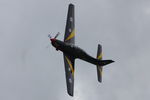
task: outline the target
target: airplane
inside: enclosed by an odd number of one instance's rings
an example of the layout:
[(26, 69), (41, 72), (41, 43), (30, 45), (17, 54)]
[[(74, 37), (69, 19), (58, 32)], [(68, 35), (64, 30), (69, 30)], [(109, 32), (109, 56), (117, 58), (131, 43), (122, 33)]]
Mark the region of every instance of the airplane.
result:
[(66, 77), (67, 91), (70, 96), (73, 96), (74, 90), (74, 77), (75, 63), (75, 59), (77, 59), (77, 58), (93, 64), (97, 66), (97, 71), (98, 81), (101, 82), (102, 82), (102, 74), (103, 66), (115, 62), (112, 60), (102, 60), (102, 46), (99, 44), (98, 43), (97, 57), (95, 58), (86, 53), (84, 50), (75, 45), (75, 25), (74, 10), (74, 6), (73, 4), (69, 4), (67, 17), (66, 26), (65, 30), (64, 41), (59, 41), (61, 40), (56, 39), (60, 33), (57, 33), (55, 37), (53, 39), (50, 34), (48, 36), (50, 39), (52, 46), (56, 48), (57, 52), (59, 50), (63, 52), (64, 60), (65, 71)]

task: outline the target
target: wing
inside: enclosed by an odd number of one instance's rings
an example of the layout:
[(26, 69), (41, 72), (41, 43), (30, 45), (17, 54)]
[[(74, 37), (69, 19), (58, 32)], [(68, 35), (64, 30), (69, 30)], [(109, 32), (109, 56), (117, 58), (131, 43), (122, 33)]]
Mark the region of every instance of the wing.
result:
[(64, 42), (70, 43), (73, 44), (75, 43), (75, 25), (74, 12), (74, 5), (73, 4), (69, 4), (68, 12), (67, 17), (66, 27), (65, 31)]
[(73, 96), (74, 86), (74, 63), (75, 59), (70, 56), (69, 56), (65, 54), (64, 55), (64, 63), (65, 67), (66, 81), (67, 87), (67, 91), (70, 96)]

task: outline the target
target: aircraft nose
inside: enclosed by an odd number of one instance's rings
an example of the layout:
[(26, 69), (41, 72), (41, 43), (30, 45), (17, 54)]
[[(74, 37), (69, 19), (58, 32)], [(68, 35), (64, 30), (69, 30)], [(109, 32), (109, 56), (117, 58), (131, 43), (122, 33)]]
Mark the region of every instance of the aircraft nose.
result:
[(53, 38), (49, 40), (51, 40), (51, 42), (55, 42), (56, 40), (57, 39)]

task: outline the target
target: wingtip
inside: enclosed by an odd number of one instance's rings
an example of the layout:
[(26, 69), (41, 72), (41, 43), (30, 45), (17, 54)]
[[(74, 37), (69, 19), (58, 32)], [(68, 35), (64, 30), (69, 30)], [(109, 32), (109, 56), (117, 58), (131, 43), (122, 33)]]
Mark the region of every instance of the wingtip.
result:
[(74, 4), (70, 3), (69, 6), (74, 6)]
[(98, 80), (99, 83), (102, 83), (102, 80)]
[(72, 94), (68, 92), (69, 96), (73, 97), (73, 94)]

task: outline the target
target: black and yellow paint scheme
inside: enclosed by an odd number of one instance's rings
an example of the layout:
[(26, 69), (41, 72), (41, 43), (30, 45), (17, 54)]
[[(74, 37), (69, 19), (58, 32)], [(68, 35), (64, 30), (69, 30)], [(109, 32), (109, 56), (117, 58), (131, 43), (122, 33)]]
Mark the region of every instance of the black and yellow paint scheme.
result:
[[(102, 82), (102, 74), (103, 66), (97, 65), (97, 71), (98, 81), (101, 82)], [(99, 44), (98, 44), (97, 57), (98, 60), (102, 60), (102, 46)]]
[[(67, 91), (70, 96), (73, 96), (74, 86), (74, 61), (75, 61), (74, 57), (71, 56), (66, 53), (62, 53), (64, 54), (64, 58), (65, 70), (66, 77)], [(70, 4), (68, 10), (66, 25), (65, 33), (64, 38), (64, 42), (70, 44), (75, 45), (75, 24), (74, 13), (75, 15), (74, 9), (74, 5), (72, 4)]]
[(101, 79), (102, 67), (100, 67), (111, 63), (115, 61), (111, 60), (102, 60), (101, 46), (99, 44), (98, 47), (98, 53), (97, 58), (95, 58), (86, 53), (85, 51), (75, 45), (75, 27), (74, 10), (74, 6), (73, 4), (69, 4), (67, 19), (66, 23), (66, 27), (65, 32), (64, 41), (61, 41), (55, 38), (50, 38), (51, 42), (51, 44), (57, 49), (55, 50), (59, 50), (63, 52), (64, 58), (65, 71), (66, 77), (67, 91), (70, 96), (73, 96), (74, 86), (74, 80), (75, 64), (75, 59), (77, 59), (77, 58), (88, 62), (93, 64), (97, 66), (98, 78), (99, 82), (101, 82)]

